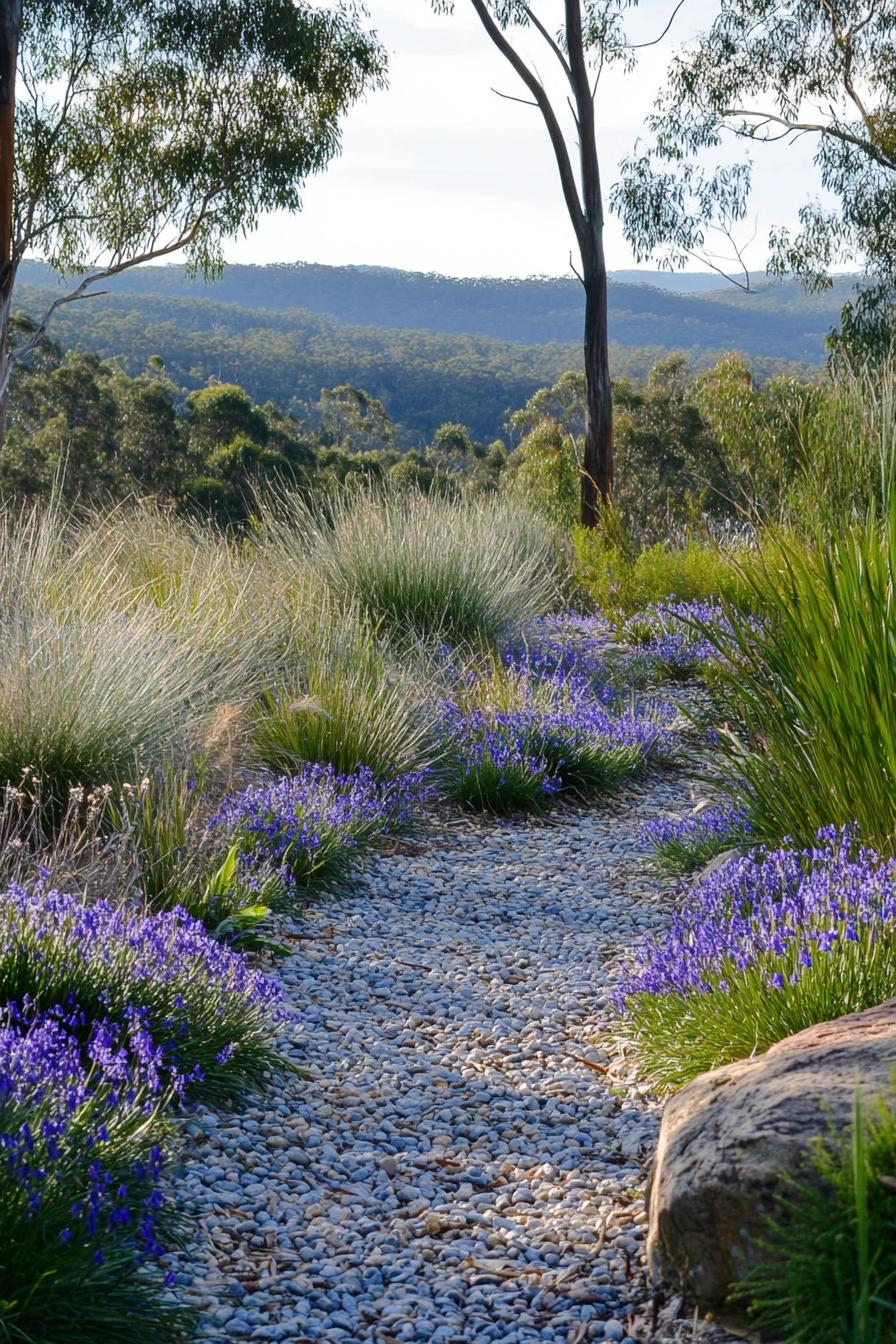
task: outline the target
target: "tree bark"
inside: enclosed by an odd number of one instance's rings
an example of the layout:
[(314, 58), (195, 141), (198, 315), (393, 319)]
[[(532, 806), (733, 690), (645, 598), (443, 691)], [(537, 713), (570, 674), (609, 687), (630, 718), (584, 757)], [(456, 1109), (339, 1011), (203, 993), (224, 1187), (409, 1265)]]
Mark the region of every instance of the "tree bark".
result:
[(0, 453), (4, 445), (8, 399), (9, 329), (13, 288), (17, 264), (14, 247), (15, 106), (17, 66), (22, 19), (22, 0), (0, 0)]
[(614, 476), (612, 394), (609, 367), (607, 301), (607, 277), (602, 244), (595, 257), (583, 258), (583, 283), (585, 291), (584, 350), (585, 391), (584, 444), (580, 497), (581, 523), (590, 528), (597, 526), (601, 507), (611, 502)]
[(582, 281), (585, 292), (584, 356), (585, 392), (584, 448), (580, 500), (582, 525), (592, 528), (598, 525), (600, 507), (611, 502), (613, 479), (612, 389), (610, 380), (608, 345), (608, 298), (606, 264), (603, 242), (604, 216), (598, 153), (594, 101), (595, 92), (585, 56), (581, 0), (565, 0), (565, 20), (570, 82), (572, 86), (579, 139), (581, 194), (581, 217), (577, 232), (582, 264)]

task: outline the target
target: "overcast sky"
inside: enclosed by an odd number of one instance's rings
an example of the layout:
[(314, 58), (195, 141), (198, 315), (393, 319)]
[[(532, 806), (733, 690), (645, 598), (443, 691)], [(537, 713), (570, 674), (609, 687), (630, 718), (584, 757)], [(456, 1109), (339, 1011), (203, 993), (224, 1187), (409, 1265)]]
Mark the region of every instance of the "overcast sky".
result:
[[(266, 217), (256, 233), (229, 246), (229, 260), (371, 264), (465, 276), (567, 274), (572, 236), (544, 126), (536, 109), (498, 98), (491, 88), (514, 94), (523, 91), (512, 71), (488, 40), (467, 0), (457, 0), (454, 16), (434, 16), (426, 0), (370, 0), (370, 20), (390, 54), (389, 87), (354, 108), (345, 121), (342, 156), (307, 186), (302, 214)], [(611, 70), (602, 81), (598, 102), (601, 167), (607, 185), (616, 177), (618, 161), (636, 144), (671, 52), (699, 30), (711, 8), (710, 0), (687, 0), (667, 42), (645, 52), (634, 76)], [(769, 225), (795, 222), (798, 206), (817, 192), (809, 142), (799, 146), (757, 147), (755, 209), (743, 237), (759, 232), (746, 257), (752, 269), (762, 268)], [(633, 14), (633, 40), (655, 38), (667, 22), (672, 0), (642, 0)], [(615, 270), (635, 264), (616, 220), (610, 216), (607, 229), (608, 265)], [(539, 52), (539, 71), (547, 79), (552, 58)], [(527, 43), (536, 52), (537, 37)]]

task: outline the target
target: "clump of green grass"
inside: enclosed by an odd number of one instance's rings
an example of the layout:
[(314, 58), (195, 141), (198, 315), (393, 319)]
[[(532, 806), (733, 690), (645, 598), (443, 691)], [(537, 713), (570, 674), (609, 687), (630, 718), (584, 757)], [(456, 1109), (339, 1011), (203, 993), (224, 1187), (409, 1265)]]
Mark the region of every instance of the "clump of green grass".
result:
[(896, 1113), (889, 1099), (881, 1099), (868, 1113), (857, 1096), (853, 1124), (845, 1134), (817, 1138), (813, 1149), (813, 1179), (786, 1178), (768, 1233), (760, 1245), (758, 1265), (734, 1291), (734, 1302), (747, 1305), (752, 1326), (780, 1344), (889, 1344), (896, 1336)]
[(262, 536), (269, 560), (308, 563), (327, 585), (338, 605), (357, 606), (373, 626), (399, 641), (464, 644), (497, 643), (507, 630), (514, 630), (549, 608), (556, 597), (557, 577), (549, 536), (543, 523), (526, 509), (498, 496), (461, 502), (434, 494), (426, 497), (350, 491), (335, 495), (326, 510), (313, 511), (299, 494), (284, 494), (264, 507)]
[(732, 610), (729, 614), (736, 656), (730, 664), (721, 663), (716, 675), (717, 720), (728, 724), (716, 746), (729, 785), (744, 801), (757, 837), (773, 841), (785, 835), (810, 844), (819, 826), (856, 823), (863, 840), (891, 854), (896, 842), (896, 642), (893, 638), (896, 579), (896, 503), (883, 521), (873, 518), (803, 545), (780, 539), (773, 557), (757, 569), (753, 583), (765, 616), (761, 627), (750, 626)]
[(429, 767), (441, 753), (436, 734), (432, 692), (425, 677), (407, 656), (400, 660), (383, 640), (376, 640), (355, 614), (324, 611), (320, 620), (310, 622), (301, 635), (292, 672), (261, 697), (252, 719), (251, 742), (262, 764), (279, 773), (290, 773), (306, 762), (332, 765), (339, 774), (349, 775), (362, 766), (369, 767), (378, 779)]

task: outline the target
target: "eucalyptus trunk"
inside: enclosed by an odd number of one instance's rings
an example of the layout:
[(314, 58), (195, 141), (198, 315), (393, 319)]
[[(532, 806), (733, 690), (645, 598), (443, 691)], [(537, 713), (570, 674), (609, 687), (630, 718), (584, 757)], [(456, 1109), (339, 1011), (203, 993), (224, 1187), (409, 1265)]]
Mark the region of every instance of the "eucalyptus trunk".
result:
[(15, 104), (17, 67), (22, 20), (22, 0), (0, 0), (0, 452), (5, 440), (10, 360), (9, 336), (12, 296), (18, 260), (14, 251)]

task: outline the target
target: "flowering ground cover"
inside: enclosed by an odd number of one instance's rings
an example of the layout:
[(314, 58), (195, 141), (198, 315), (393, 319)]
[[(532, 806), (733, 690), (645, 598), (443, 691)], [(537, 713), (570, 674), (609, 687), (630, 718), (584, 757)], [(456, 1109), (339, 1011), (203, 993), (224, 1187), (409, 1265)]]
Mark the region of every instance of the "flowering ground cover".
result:
[(83, 1014), (66, 1007), (25, 1018), (8, 1013), (0, 1038), (0, 1339), (48, 1338), (118, 1344), (126, 1321), (152, 1343), (179, 1337), (184, 1315), (160, 1299), (158, 1257), (180, 1234), (181, 1219), (159, 1181), (171, 1158), (172, 1129), (163, 1116), (172, 1094), (163, 1087), (152, 1056), (147, 1063), (121, 1041), (121, 1030), (108, 1021), (87, 1025)]
[(483, 672), (459, 677), (453, 695), (444, 702), (440, 727), (448, 743), (449, 766), (443, 788), (448, 797), (466, 806), (499, 812), (542, 807), (564, 790), (586, 793), (610, 789), (649, 763), (670, 760), (674, 754), (674, 741), (660, 710), (650, 715), (617, 710), (615, 690), (598, 680), (590, 647), (582, 660), (561, 641), (552, 641), (547, 652), (544, 647), (505, 649), (500, 663)]
[(276, 1057), (270, 1039), (271, 1019), (277, 1014), (278, 992), (274, 983), (252, 969), (241, 955), (209, 938), (202, 925), (179, 910), (146, 917), (103, 901), (87, 905), (80, 898), (48, 889), (40, 879), (30, 888), (11, 886), (0, 901), (0, 1003), (17, 1004), (19, 1011), (46, 1010), (60, 1004), (73, 1006), (87, 1024), (109, 1017), (122, 1030), (122, 1043), (183, 1097), (223, 1098), (259, 1084)]
[[(689, 601), (656, 603), (626, 620), (618, 629), (617, 636), (624, 643), (632, 646), (633, 651), (627, 665), (628, 673), (632, 679), (658, 673), (670, 680), (685, 681), (706, 673), (723, 657), (722, 651), (729, 643), (732, 653), (736, 647), (735, 631), (727, 614), (719, 604), (713, 602)], [(744, 617), (748, 626), (754, 622)]]
[(176, 1151), (172, 1113), (197, 1098), (219, 1103), (261, 1087), (267, 1070), (278, 1062), (273, 1029), (282, 1014), (279, 988), (180, 909), (153, 915), (53, 890), (42, 874), (31, 886), (11, 885), (0, 899), (0, 1251), (0, 1339), (117, 1342), (138, 1322), (142, 1336), (153, 1343), (181, 1338), (186, 1318), (158, 1293), (163, 1276), (153, 1266), (180, 1233), (178, 1215), (163, 1195), (159, 1180)]
[(751, 833), (751, 825), (746, 810), (736, 802), (722, 800), (711, 804), (688, 816), (672, 818), (658, 818), (648, 823), (643, 832), (644, 840), (653, 849), (659, 865), (673, 874), (684, 875), (692, 872), (716, 856), (749, 840)]
[(212, 819), (211, 825), (225, 828), (237, 839), (246, 871), (273, 871), (294, 892), (333, 882), (344, 875), (350, 863), (377, 837), (406, 830), (431, 792), (425, 772), (409, 773), (384, 781), (378, 780), (370, 769), (362, 766), (352, 774), (338, 774), (332, 765), (306, 764), (293, 775), (270, 778), (228, 797)]
[(857, 843), (850, 830), (820, 830), (812, 848), (757, 849), (695, 882), (666, 934), (646, 940), (620, 983), (618, 1003), (623, 1012), (622, 1029), (635, 1043), (643, 1073), (664, 1087), (678, 1087), (702, 1071), (751, 1055), (808, 1026), (880, 1004), (896, 994), (896, 863)]

